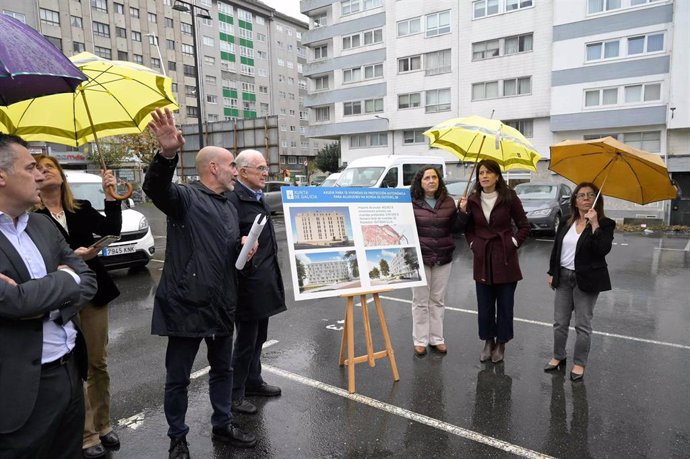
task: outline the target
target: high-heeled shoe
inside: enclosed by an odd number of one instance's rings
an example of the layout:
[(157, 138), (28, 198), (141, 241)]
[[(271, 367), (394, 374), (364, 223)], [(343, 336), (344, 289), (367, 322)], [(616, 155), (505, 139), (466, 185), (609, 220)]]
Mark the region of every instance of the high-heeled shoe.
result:
[(570, 373), (570, 377), (571, 381), (575, 382), (578, 381), (582, 381), (584, 376), (584, 370), (583, 368), (583, 373), (578, 374), (573, 372), (572, 370)]
[(550, 372), (564, 370), (566, 366), (566, 358), (565, 358), (561, 360), (556, 364), (551, 364), (549, 360), (544, 368), (544, 372)]

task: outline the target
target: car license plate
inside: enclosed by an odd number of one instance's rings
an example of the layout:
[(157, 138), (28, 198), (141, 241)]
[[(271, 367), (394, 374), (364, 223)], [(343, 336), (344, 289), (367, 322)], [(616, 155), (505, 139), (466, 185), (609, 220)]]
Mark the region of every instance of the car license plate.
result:
[(103, 256), (108, 256), (124, 254), (133, 253), (135, 252), (135, 245), (128, 245), (126, 246), (105, 247), (103, 250)]

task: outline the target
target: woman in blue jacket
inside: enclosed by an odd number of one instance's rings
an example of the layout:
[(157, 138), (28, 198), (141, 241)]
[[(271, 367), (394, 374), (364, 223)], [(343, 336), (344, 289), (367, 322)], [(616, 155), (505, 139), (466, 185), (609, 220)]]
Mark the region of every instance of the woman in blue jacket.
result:
[(554, 356), (543, 369), (547, 372), (565, 368), (566, 358), (566, 345), (571, 317), (575, 312), (575, 327), (577, 335), (574, 352), (574, 363), (570, 376), (572, 381), (582, 380), (590, 348), (593, 311), (599, 292), (610, 290), (611, 285), (605, 256), (611, 251), (615, 222), (605, 216), (603, 197), (596, 198), (600, 190), (592, 183), (585, 183), (578, 184), (570, 198), (571, 216), (567, 221), (562, 222), (557, 231), (551, 255), (547, 281), (550, 287), (555, 290), (554, 313)]

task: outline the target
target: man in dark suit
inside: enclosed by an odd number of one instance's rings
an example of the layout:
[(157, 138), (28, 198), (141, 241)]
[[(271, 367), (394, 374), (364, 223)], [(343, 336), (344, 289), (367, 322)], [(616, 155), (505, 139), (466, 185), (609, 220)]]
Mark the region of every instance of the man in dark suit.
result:
[(26, 213), (28, 209), (39, 202), (38, 186), (43, 177), (22, 138), (0, 134), (0, 458), (70, 458), (81, 457), (84, 406), (82, 381), (86, 376), (86, 354), (83, 340), (72, 320), (78, 311), (96, 292), (96, 277), (72, 251), (54, 224), (42, 215)]
[(240, 233), (244, 236), (248, 234), (257, 215), (262, 214), (269, 219), (259, 238), (258, 250), (251, 261), (239, 274), (239, 293), (235, 324), (237, 335), (232, 362), (234, 373), (233, 377), (232, 406), (233, 411), (246, 414), (253, 414), (257, 412), (256, 406), (243, 397), (248, 396), (273, 397), (281, 395), (280, 387), (267, 384), (262, 378), (260, 359), (263, 345), (267, 338), (269, 317), (286, 310), (284, 289), (277, 256), (278, 250), (274, 227), (270, 217), (270, 211), (264, 202), (262, 192), (268, 172), (266, 160), (261, 152), (254, 150), (244, 150), (237, 156), (236, 161), (239, 179), (234, 191), (229, 193), (229, 199), (236, 206), (239, 216)]

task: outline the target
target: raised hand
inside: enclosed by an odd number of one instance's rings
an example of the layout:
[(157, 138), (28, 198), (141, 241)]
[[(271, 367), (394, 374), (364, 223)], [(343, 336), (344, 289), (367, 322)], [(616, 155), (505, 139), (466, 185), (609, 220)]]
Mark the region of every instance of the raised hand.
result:
[(109, 201), (115, 200), (108, 191), (108, 188), (111, 187), (115, 190), (117, 186), (117, 181), (112, 171), (110, 170), (101, 170), (102, 181), (102, 185), (105, 195), (105, 199)]
[(169, 159), (172, 159), (185, 142), (182, 132), (176, 127), (172, 113), (167, 107), (164, 112), (158, 109), (151, 113), (153, 120), (148, 125), (156, 137), (161, 148), (161, 155)]

